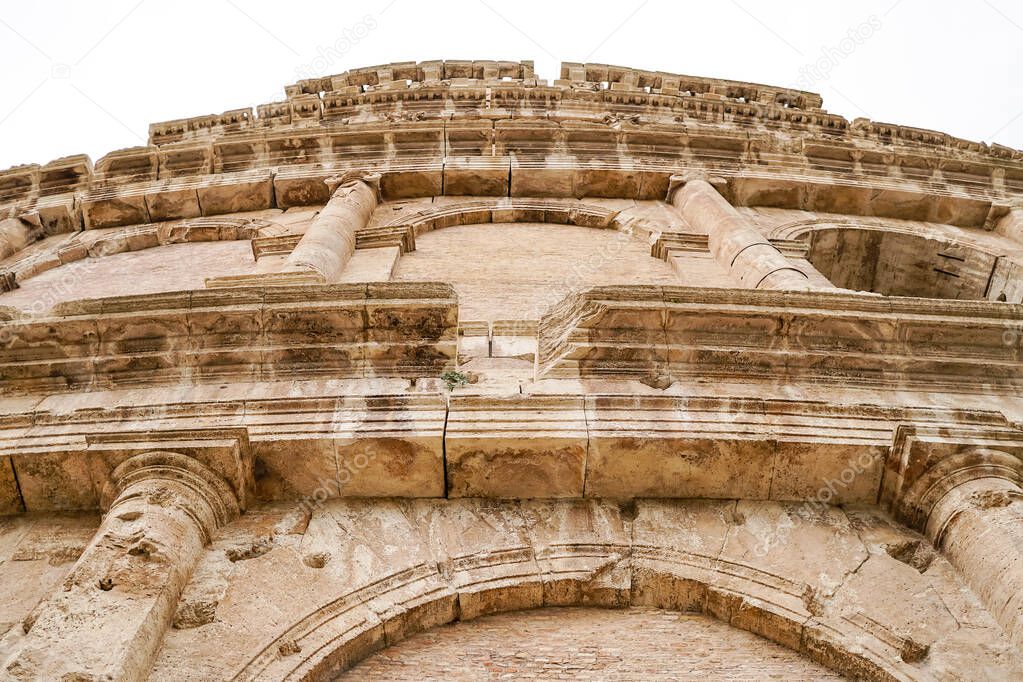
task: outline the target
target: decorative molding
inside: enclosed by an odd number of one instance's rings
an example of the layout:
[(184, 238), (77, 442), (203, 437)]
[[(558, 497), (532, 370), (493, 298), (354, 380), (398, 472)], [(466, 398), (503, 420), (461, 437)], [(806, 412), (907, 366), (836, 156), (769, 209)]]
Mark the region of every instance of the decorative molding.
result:
[(251, 240), (253, 258), (257, 261), (266, 256), (280, 256), (290, 254), (301, 239), (302, 235), (298, 234), (287, 234), (283, 235), (255, 238)]
[(162, 383), (297, 379), (302, 377), (437, 376), (454, 365), (458, 300), (448, 284), (387, 282), (375, 284), (284, 286), (249, 286), (59, 303), (48, 317), (25, 315), (0, 322), (0, 329), (15, 341), (0, 350), (0, 392), (47, 392)]
[(952, 429), (917, 423), (899, 425), (896, 429), (879, 500), (908, 525), (924, 532), (933, 509), (948, 492), (960, 484), (978, 478), (1000, 478), (1017, 485), (1023, 484), (1023, 429), (1007, 426), (961, 425)]
[[(131, 404), (120, 403), (117, 394), (99, 394), (77, 409), (32, 407), (0, 417), (0, 462), (12, 461), (29, 511), (57, 511), (96, 508), (98, 491), (90, 491), (90, 481), (125, 458), (151, 450), (173, 450), (202, 462), (230, 483), (243, 507), (318, 494), (317, 482), (336, 480), (335, 450), (358, 452), (374, 447), (375, 461), (388, 472), (387, 478), (364, 477), (358, 493), (380, 497), (401, 487), (416, 497), (444, 495), (444, 466), (439, 460), (430, 464), (430, 475), (417, 478), (425, 469), (409, 468), (410, 455), (419, 453), (447, 451), (447, 464), (452, 467), (458, 450), (485, 456), (474, 476), (492, 474), (486, 456), (514, 467), (517, 458), (542, 472), (553, 460), (543, 453), (574, 441), (589, 454), (586, 476), (592, 486), (614, 481), (627, 496), (720, 496), (729, 492), (767, 499), (813, 499), (828, 475), (837, 475), (862, 454), (872, 471), (839, 493), (843, 498), (862, 503), (879, 499), (881, 464), (886, 465), (885, 484), (891, 488), (901, 441), (907, 424), (921, 433), (998, 434), (1012, 431), (999, 412), (888, 407), (874, 404), (829, 404), (815, 401), (652, 394), (472, 395), (472, 385), (449, 396), (426, 385), (407, 393), (389, 379), (393, 393), (353, 394), (373, 387), (363, 383), (297, 384), (275, 396), (251, 397), (243, 390), (218, 398), (199, 386), (167, 406), (159, 389), (133, 390)], [(688, 477), (611, 476), (614, 467), (661, 461), (665, 449), (715, 452), (715, 466), (704, 465)], [(729, 489), (722, 488), (715, 470), (742, 461)], [(789, 474), (769, 489), (776, 458), (786, 460)], [(516, 476), (494, 480), (493, 485), (518, 485), (531, 470), (520, 467)], [(767, 468), (764, 477), (749, 474)]]
[[(1000, 303), (881, 297), (847, 293), (737, 290), (690, 287), (616, 286), (595, 288), (570, 296), (552, 307), (539, 323), (538, 377), (633, 378), (663, 374), (676, 378), (692, 377), (747, 380), (756, 377), (878, 387), (922, 387), (962, 391), (1011, 391), (1023, 384), (1019, 348), (1004, 341), (1005, 330), (1023, 319), (1023, 306)], [(627, 337), (626, 347), (617, 341)]]
[[(655, 242), (651, 245), (651, 256), (663, 260), (667, 260), (673, 252), (690, 252), (709, 253), (709, 242), (708, 235), (700, 233), (664, 232), (659, 234)], [(770, 238), (770, 243), (787, 258), (805, 258), (810, 246), (808, 242), (792, 239)]]
[(203, 536), (204, 544), (208, 544), (216, 530), (236, 518), (240, 512), (238, 501), (230, 486), (206, 466), (191, 457), (170, 451), (151, 451), (131, 457), (117, 466), (103, 490), (101, 498), (101, 506), (104, 511), (113, 511), (126, 499), (149, 487), (159, 489), (163, 486), (172, 486), (174, 490), (186, 496), (183, 508), (195, 521)]
[[(819, 109), (820, 96), (783, 88), (602, 65), (563, 65), (573, 76), (620, 78), (612, 81), (559, 79), (552, 87), (537, 81), (528, 61), (510, 69), (505, 62), (424, 62), (420, 64), (356, 70), (290, 85), (288, 102), (260, 106), (258, 117), (248, 108), (152, 125), (152, 145), (114, 151), (93, 164), (82, 155), (0, 171), (0, 215), (37, 219), (47, 234), (247, 210), (324, 203), (329, 196), (324, 180), (352, 173), (382, 173), (378, 188), (386, 198), (451, 194), (598, 196), (661, 199), (671, 188), (670, 175), (706, 172), (727, 180), (734, 195), (744, 201), (741, 186), (760, 183), (805, 183), (824, 196), (840, 187), (865, 190), (852, 207), (865, 211), (873, 192), (894, 194), (885, 211), (946, 215), (951, 207), (964, 214), (953, 219), (956, 224), (989, 227), (1023, 189), (1023, 151), (963, 140), (937, 132), (858, 119), (852, 122)], [(938, 209), (898, 206), (902, 193), (916, 194)], [(536, 120), (524, 119), (516, 109), (528, 100)], [(494, 78), (497, 73), (533, 74), (506, 81)], [(473, 77), (441, 78), (448, 68)], [(755, 195), (785, 198), (785, 191)], [(387, 82), (399, 72), (411, 77)]]

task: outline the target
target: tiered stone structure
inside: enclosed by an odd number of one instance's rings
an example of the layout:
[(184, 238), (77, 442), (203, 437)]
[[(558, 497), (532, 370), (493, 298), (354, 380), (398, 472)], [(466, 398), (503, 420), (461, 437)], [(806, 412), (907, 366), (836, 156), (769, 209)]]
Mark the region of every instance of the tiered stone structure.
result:
[(0, 171), (0, 678), (19, 680), (381, 680), (414, 669), (453, 679), (508, 674), (669, 677), (843, 677), (890, 680), (1017, 679), (1023, 668), (1023, 152), (919, 129), (830, 115), (814, 92), (602, 65), (566, 63), (553, 83), (537, 78), (531, 62), (441, 61), (382, 65), (292, 84), (279, 103), (151, 125), (149, 146)]

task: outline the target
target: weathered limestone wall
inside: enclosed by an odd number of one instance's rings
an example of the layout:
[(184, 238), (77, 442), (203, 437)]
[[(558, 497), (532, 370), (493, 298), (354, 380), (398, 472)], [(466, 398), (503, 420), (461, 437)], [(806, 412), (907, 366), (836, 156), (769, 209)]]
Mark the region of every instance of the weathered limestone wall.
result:
[(198, 559), (215, 531), (239, 513), (238, 499), (231, 486), (205, 465), (183, 454), (168, 452), (153, 452), (136, 455), (120, 464), (111, 474), (110, 484), (105, 488), (103, 506), (107, 512), (98, 530), (57, 591), (37, 606), (17, 652), (6, 661), (5, 670), (15, 679), (140, 679), (148, 675), (163, 632)]
[(523, 623), (563, 607), (611, 608), (573, 623), (601, 641), (590, 672), (623, 640), (607, 622), (639, 615), (666, 642), (694, 634), (657, 626), (686, 613), (737, 657), (706, 675), (764, 669), (750, 657), (785, 646), (783, 676), (814, 670), (879, 681), (1023, 678), (1023, 543), (1018, 532), (1023, 494), (1023, 152), (917, 129), (829, 115), (816, 93), (604, 65), (567, 63), (552, 85), (536, 78), (531, 62), (449, 61), (382, 65), (293, 84), (283, 102), (153, 125), (150, 145), (113, 152), (94, 164), (80, 155), (0, 174), (0, 678), (87, 680), (329, 680), (371, 654), (419, 633), (460, 633), (486, 615), (518, 610)]
[(209, 277), (249, 274), (256, 270), (249, 243), (241, 241), (181, 244), (153, 248), (138, 252), (109, 255), (101, 268), (90, 258), (48, 271), (28, 280), (17, 289), (0, 298), (0, 303), (21, 309), (41, 311), (37, 302), (49, 302), (55, 298), (71, 300), (120, 296), (130, 291), (132, 295), (145, 295), (175, 291), (205, 288), (205, 280)]
[[(969, 659), (972, 679), (1006, 679), (1023, 674), (1023, 661), (947, 562), (921, 536), (905, 530), (871, 509), (757, 502), (641, 501), (623, 506), (597, 501), (390, 501), (338, 501), (319, 506), (281, 505), (251, 512), (222, 530), (202, 559), (180, 605), (151, 679), (280, 679), (299, 674), (322, 680), (386, 645), (447, 622), (525, 608), (585, 605), (619, 608), (631, 605), (702, 613), (799, 651), (816, 662), (848, 675), (922, 680), (953, 675)], [(184, 656), (195, 665), (186, 672), (179, 665)]]
[(314, 208), (232, 213), (213, 219), (201, 218), (100, 229), (49, 236), (0, 261), (0, 269), (14, 274), (18, 288), (0, 293), (0, 306), (8, 306), (40, 315), (62, 302), (103, 297), (140, 295), (207, 288), (207, 280), (278, 271), (286, 254), (266, 247), (302, 235), (314, 215)]
[(385, 649), (338, 677), (338, 681), (353, 680), (439, 679), (465, 681), (504, 676), (525, 678), (556, 679), (561, 675), (578, 680), (635, 679), (652, 680), (704, 677), (716, 680), (785, 679), (793, 681), (840, 680), (845, 678), (775, 644), (702, 615), (638, 608), (608, 610), (585, 608), (551, 608), (500, 614), (429, 630)]
[(416, 251), (398, 260), (394, 278), (403, 281), (446, 281), (452, 283), (459, 297), (459, 312), (461, 320), (535, 320), (571, 292), (603, 284), (675, 284), (680, 280), (669, 265), (651, 256), (649, 243), (616, 230), (597, 230), (593, 228), (532, 223), (453, 226), (428, 233), (417, 238)]
[(33, 623), (37, 606), (57, 590), (78, 558), (93, 538), (100, 521), (97, 514), (79, 512), (68, 514), (29, 514), (0, 516), (0, 602), (3, 606), (0, 616), (0, 660), (6, 660), (24, 638), (25, 633)]

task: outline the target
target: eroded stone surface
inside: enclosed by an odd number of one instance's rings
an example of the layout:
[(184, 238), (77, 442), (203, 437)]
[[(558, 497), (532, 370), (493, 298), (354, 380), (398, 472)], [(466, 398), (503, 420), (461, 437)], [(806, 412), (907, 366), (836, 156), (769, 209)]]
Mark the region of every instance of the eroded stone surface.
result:
[[(453, 61), (379, 65), (292, 84), (278, 103), (152, 125), (149, 145), (112, 152), (94, 164), (79, 155), (0, 172), (0, 515), (0, 674), (23, 679), (325, 679), (415, 634), (463, 631), (490, 614), (553, 607), (645, 608), (694, 615), (746, 654), (780, 644), (790, 652), (774, 660), (785, 678), (819, 666), (850, 677), (873, 679), (1011, 679), (1023, 677), (1019, 514), (1023, 490), (1023, 241), (1023, 152), (919, 129), (830, 115), (816, 93), (598, 64), (565, 63), (553, 83), (538, 79), (531, 62)], [(147, 461), (145, 481), (122, 485), (124, 466)], [(622, 642), (595, 631), (596, 662)]]
[[(886, 546), (921, 539), (867, 506), (851, 511), (829, 506), (732, 501), (709, 502), (643, 500), (621, 505), (596, 501), (504, 502), (468, 499), (448, 501), (338, 501), (313, 510), (307, 530), (300, 531), (302, 516), (282, 505), (255, 522), (238, 521), (220, 532), (190, 589), (204, 596), (213, 617), (170, 631), (153, 679), (181, 676), (175, 662), (187, 651), (207, 651), (193, 679), (256, 675), (276, 679), (295, 669), (322, 677), (372, 651), (443, 623), (523, 608), (588, 605), (616, 608), (633, 605), (703, 613), (803, 653), (814, 661), (848, 675), (949, 678), (973, 646), (988, 652), (973, 676), (995, 679), (1020, 673), (1018, 654), (942, 557), (935, 557), (923, 573), (888, 555)], [(248, 548), (257, 537), (276, 537), (250, 557), (231, 562), (223, 552), (232, 543)], [(301, 576), (282, 583), (275, 575)], [(319, 647), (331, 640), (329, 657)]]

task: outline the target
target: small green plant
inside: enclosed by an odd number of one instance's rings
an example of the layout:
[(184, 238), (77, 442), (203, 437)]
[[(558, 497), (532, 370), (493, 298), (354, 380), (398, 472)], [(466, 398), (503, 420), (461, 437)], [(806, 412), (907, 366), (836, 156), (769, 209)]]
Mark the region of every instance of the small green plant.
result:
[(446, 387), (448, 391), (452, 391), (454, 388), (464, 386), (469, 383), (469, 378), (466, 374), (456, 371), (447, 371), (441, 375), (441, 379), (445, 382)]

